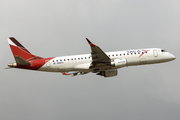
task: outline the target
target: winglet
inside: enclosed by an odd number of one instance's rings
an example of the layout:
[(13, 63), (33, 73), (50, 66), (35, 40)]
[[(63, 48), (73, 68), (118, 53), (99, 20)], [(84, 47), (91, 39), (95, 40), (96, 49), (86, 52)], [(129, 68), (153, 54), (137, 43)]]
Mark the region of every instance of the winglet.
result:
[(90, 45), (92, 47), (94, 47), (97, 46), (92, 43), (91, 42), (87, 37), (86, 39)]

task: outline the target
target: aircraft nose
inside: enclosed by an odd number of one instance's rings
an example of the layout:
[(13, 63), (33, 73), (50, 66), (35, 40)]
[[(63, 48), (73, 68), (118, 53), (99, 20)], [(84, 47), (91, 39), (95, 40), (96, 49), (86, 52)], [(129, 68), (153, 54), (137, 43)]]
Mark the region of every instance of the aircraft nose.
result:
[(177, 58), (175, 56), (171, 54), (172, 60), (175, 60)]

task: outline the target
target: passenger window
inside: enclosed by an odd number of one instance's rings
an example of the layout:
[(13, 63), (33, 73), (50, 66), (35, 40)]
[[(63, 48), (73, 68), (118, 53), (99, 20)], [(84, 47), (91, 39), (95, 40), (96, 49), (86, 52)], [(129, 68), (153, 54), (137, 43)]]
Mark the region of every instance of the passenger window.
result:
[(68, 60), (69, 62), (69, 59)]
[(63, 60), (66, 61), (66, 59)]
[(76, 60), (76, 58), (73, 59)]
[(81, 59), (83, 59), (82, 57)]
[(80, 60), (80, 58), (77, 59)]
[(118, 56), (118, 54), (115, 55)]
[(73, 60), (73, 58), (70, 59)]
[(59, 61), (57, 60), (56, 60), (57, 62)]
[(121, 54), (120, 55), (121, 57)]

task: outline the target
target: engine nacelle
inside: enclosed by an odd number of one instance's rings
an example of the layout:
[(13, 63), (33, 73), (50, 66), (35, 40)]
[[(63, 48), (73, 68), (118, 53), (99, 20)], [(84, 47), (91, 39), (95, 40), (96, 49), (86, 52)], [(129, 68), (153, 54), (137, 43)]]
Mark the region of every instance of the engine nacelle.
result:
[(111, 62), (111, 66), (119, 68), (124, 67), (125, 67), (127, 63), (125, 58), (120, 58), (122, 59), (115, 59), (113, 60), (115, 61)]
[(111, 77), (116, 76), (118, 72), (117, 73), (117, 69), (113, 70), (100, 71), (97, 75), (100, 75), (106, 77)]

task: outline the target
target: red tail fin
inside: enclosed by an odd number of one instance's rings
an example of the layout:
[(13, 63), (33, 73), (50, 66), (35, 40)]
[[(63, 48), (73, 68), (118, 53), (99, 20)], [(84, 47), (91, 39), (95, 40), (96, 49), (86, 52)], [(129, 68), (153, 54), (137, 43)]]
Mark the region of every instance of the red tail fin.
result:
[(20, 57), (27, 61), (38, 59), (42, 59), (42, 58), (35, 55), (33, 55), (22, 45), (14, 38), (13, 37), (9, 37), (8, 40), (8, 42), (9, 44), (14, 57), (15, 59), (15, 56), (19, 56)]

